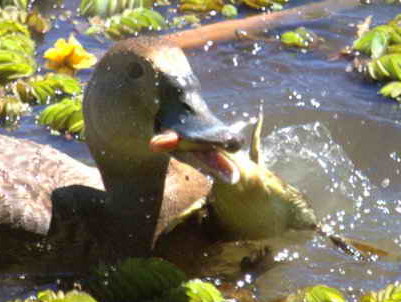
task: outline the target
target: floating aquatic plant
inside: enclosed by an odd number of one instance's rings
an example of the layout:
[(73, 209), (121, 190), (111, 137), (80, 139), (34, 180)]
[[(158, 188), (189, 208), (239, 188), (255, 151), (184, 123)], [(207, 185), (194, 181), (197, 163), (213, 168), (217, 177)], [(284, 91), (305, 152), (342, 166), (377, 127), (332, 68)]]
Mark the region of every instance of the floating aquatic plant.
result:
[[(257, 9), (272, 8), (276, 9), (281, 9), (283, 5), (290, 0), (238, 0), (234, 1), (214, 0), (180, 0), (180, 4), (179, 7), (181, 11), (187, 11), (206, 12), (214, 10), (215, 11), (222, 12), (223, 7), (227, 4), (233, 5), (234, 4), (238, 5), (243, 4), (249, 7)], [(231, 13), (229, 17), (232, 17)], [(232, 8), (229, 9), (232, 11)]]
[(46, 18), (41, 15), (38, 10), (34, 10), (30, 12), (29, 12), (24, 23), (28, 26), (31, 31), (36, 33), (43, 34), (47, 33), (51, 28), (51, 22)]
[(181, 11), (188, 11), (205, 12), (212, 11), (212, 10), (220, 12), (225, 4), (224, 0), (180, 0), (180, 3), (179, 7)]
[(145, 8), (138, 8), (134, 9), (127, 9), (122, 14), (111, 17), (104, 21), (104, 20), (97, 18), (92, 19), (92, 26), (87, 31), (88, 34), (103, 34), (112, 39), (120, 39), (127, 35), (134, 34), (144, 29), (155, 30), (160, 30), (166, 28), (167, 24), (163, 16), (153, 9)]
[(31, 37), (27, 26), (17, 21), (11, 20), (0, 19), (0, 82), (5, 83), (15, 79), (32, 75), (36, 69), (36, 65), (34, 55), (35, 44)]
[(228, 18), (233, 18), (237, 16), (238, 15), (238, 11), (236, 7), (234, 5), (230, 4), (225, 4), (227, 5), (224, 5), (221, 11), (222, 15)]
[(66, 132), (70, 134), (76, 135), (83, 140), (84, 134), (84, 124), (82, 108), (82, 97), (77, 97), (75, 98), (65, 98), (58, 103), (50, 105), (40, 114), (38, 120), (40, 124), (45, 125), (51, 128), (52, 130), (60, 132)]
[(131, 258), (124, 261), (116, 267), (102, 267), (95, 272), (95, 279), (89, 283), (89, 287), (96, 297), (101, 297), (110, 302), (115, 301), (138, 301), (149, 300), (155, 297), (160, 296), (166, 291), (178, 287), (187, 280), (186, 275), (174, 265), (161, 259), (155, 258), (144, 259), (142, 258)]
[(174, 17), (171, 22), (172, 27), (180, 28), (189, 25), (198, 25), (200, 24), (200, 20), (199, 17), (194, 14), (186, 14), (186, 15)]
[(8, 50), (4, 50), (0, 49), (0, 82), (3, 83), (16, 79), (29, 76), (33, 74), (36, 70), (36, 66), (35, 62), (33, 58), (23, 53)]
[(4, 8), (4, 7), (11, 6), (18, 7), (16, 8), (21, 9), (26, 10), (28, 7), (30, 1), (26, 0), (0, 0), (0, 6)]
[(377, 26), (370, 30), (365, 24), (371, 24), (369, 19), (362, 23), (364, 28), (357, 39), (353, 44), (351, 48), (351, 54), (355, 56), (355, 50), (370, 57), (367, 61), (356, 57), (354, 61), (354, 68), (359, 71), (362, 72), (370, 78), (376, 81), (387, 82), (392, 81), (383, 87), (379, 92), (381, 95), (401, 101), (400, 87), (401, 75), (401, 16), (400, 14), (386, 24)]
[(31, 297), (27, 299), (23, 300), (19, 300), (9, 301), (10, 302), (97, 302), (95, 299), (85, 292), (74, 290), (64, 293), (63, 291), (59, 291), (55, 292), (51, 290), (46, 290), (38, 293), (35, 297)]
[[(35, 43), (30, 37), (20, 33), (11, 33), (13, 34), (8, 34), (0, 37), (0, 49), (25, 54), (29, 56), (33, 57), (35, 50)], [(0, 25), (1, 27), (1, 22)]]
[(172, 302), (221, 302), (226, 301), (223, 297), (219, 290), (217, 290), (215, 286), (210, 283), (196, 279), (184, 283), (178, 287), (169, 291), (162, 297), (155, 301)]
[(359, 299), (359, 302), (397, 302), (401, 301), (401, 285), (397, 282), (398, 283), (391, 284), (389, 285), (385, 288), (379, 291), (375, 292), (372, 291), (367, 294), (363, 296)]
[(4, 97), (0, 97), (0, 124), (4, 125), (5, 126), (10, 126), (15, 124), (23, 113), (28, 110), (28, 106), (27, 105), (22, 103), (19, 99), (13, 96), (2, 96)]
[(252, 8), (259, 9), (267, 8), (271, 8), (275, 10), (279, 10), (283, 8), (283, 5), (289, 2), (289, 0), (242, 0), (241, 2), (248, 6)]
[(294, 31), (290, 31), (286, 32), (281, 35), (281, 41), (284, 45), (292, 47), (307, 48), (309, 48), (315, 46), (319, 39), (318, 38), (316, 34), (309, 30), (303, 27), (299, 27)]
[(77, 95), (83, 92), (80, 82), (76, 78), (63, 74), (48, 73), (44, 76), (39, 76), (31, 77), (27, 80), (19, 80), (12, 85), (13, 90), (20, 100), (24, 102), (40, 104), (46, 104), (55, 101), (61, 97), (68, 95)]
[(285, 298), (282, 302), (346, 302), (346, 301), (341, 292), (334, 288), (329, 287), (324, 285), (316, 285), (299, 290)]
[(153, 0), (82, 0), (80, 6), (80, 11), (83, 16), (96, 16), (109, 17), (116, 14), (121, 13), (126, 9), (143, 8), (141, 7), (151, 8), (153, 4)]
[(48, 68), (56, 71), (62, 73), (73, 75), (77, 70), (89, 68), (93, 66), (97, 61), (96, 57), (92, 54), (86, 51), (76, 38), (71, 34), (68, 40), (62, 39), (58, 39), (54, 45), (54, 47), (49, 49), (44, 53), (44, 58), (48, 60), (45, 65)]
[(391, 82), (382, 87), (379, 92), (384, 96), (387, 97), (392, 98), (396, 100), (401, 103), (401, 81), (395, 81)]

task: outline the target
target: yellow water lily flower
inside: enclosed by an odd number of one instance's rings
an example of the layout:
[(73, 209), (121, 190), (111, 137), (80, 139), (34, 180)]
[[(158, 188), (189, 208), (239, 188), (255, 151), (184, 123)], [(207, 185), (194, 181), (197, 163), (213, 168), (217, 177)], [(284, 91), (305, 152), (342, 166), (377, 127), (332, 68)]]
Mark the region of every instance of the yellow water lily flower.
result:
[(45, 67), (51, 69), (55, 70), (58, 72), (73, 75), (76, 71), (80, 69), (84, 69), (92, 67), (97, 61), (96, 57), (92, 54), (86, 51), (76, 38), (71, 34), (67, 42), (65, 39), (58, 39), (54, 45), (54, 47), (49, 49), (44, 53), (44, 57), (47, 61)]

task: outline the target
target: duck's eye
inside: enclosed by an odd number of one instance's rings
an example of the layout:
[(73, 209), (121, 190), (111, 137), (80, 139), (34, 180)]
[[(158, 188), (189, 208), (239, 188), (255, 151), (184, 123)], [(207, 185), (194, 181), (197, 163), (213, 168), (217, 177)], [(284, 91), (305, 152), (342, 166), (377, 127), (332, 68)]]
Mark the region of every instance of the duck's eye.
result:
[(135, 63), (130, 63), (128, 67), (128, 73), (131, 79), (136, 79), (142, 76), (144, 73), (143, 67), (138, 63), (134, 62)]

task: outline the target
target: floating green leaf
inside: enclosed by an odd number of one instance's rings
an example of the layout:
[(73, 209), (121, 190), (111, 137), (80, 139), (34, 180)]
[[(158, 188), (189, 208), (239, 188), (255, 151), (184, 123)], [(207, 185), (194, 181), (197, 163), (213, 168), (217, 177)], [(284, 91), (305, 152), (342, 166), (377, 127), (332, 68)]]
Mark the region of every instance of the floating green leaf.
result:
[(115, 39), (120, 39), (126, 35), (131, 35), (137, 33), (143, 29), (154, 30), (160, 30), (166, 28), (167, 24), (163, 16), (156, 11), (151, 9), (145, 8), (138, 8), (134, 9), (129, 9), (125, 10), (122, 14), (114, 16), (102, 22), (96, 18), (96, 24), (94, 24), (88, 29), (87, 33), (103, 33), (110, 38)]
[(16, 21), (8, 20), (0, 20), (0, 37), (4, 36), (5, 35), (16, 33), (20, 33), (25, 35), (29, 37), (30, 35), (29, 31), (27, 26), (20, 23)]
[(401, 103), (401, 81), (394, 81), (392, 82), (391, 82), (382, 87), (379, 93), (386, 97), (392, 98), (396, 100)]
[(16, 79), (29, 76), (33, 74), (36, 70), (36, 66), (35, 62), (33, 58), (20, 52), (15, 52), (8, 50), (0, 50), (0, 82), (3, 83)]
[(22, 9), (26, 10), (28, 8), (29, 2), (28, 0), (0, 0), (0, 6), (3, 7), (10, 6), (14, 6), (18, 8), (18, 9)]
[(2, 96), (4, 97), (0, 97), (0, 123), (7, 126), (11, 125), (17, 122), (22, 114), (27, 110), (27, 105), (22, 103), (19, 99), (13, 96)]
[(171, 290), (164, 296), (158, 300), (166, 302), (221, 302), (225, 301), (222, 295), (219, 291), (213, 284), (199, 280), (195, 279), (187, 282), (175, 289)]
[(325, 285), (317, 285), (315, 286), (307, 287), (299, 290), (296, 292), (283, 299), (283, 302), (346, 302), (346, 301), (341, 292), (334, 288), (329, 287)]
[(18, 80), (13, 86), (14, 93), (24, 102), (44, 104), (56, 101), (58, 98), (68, 95), (77, 95), (82, 93), (82, 88), (79, 82), (76, 78), (63, 74), (58, 74), (50, 73), (43, 76), (39, 76), (33, 77), (26, 81)]
[(313, 32), (303, 27), (299, 27), (301, 28), (298, 28), (294, 31), (290, 31), (286, 32), (281, 35), (281, 41), (284, 45), (293, 47), (306, 48), (316, 45), (318, 38)]
[(223, 0), (180, 0), (180, 5), (179, 7), (181, 11), (191, 11), (202, 12), (206, 12), (214, 10), (220, 12), (225, 4)]
[(23, 34), (19, 33), (11, 33), (13, 34), (8, 34), (1, 37), (0, 38), (0, 49), (16, 52), (24, 53), (30, 56), (33, 56), (35, 51), (35, 42), (29, 37)]
[(267, 8), (273, 8), (276, 10), (277, 10), (283, 6), (284, 4), (288, 3), (289, 0), (243, 0), (239, 2), (242, 3), (252, 8), (258, 9)]
[(81, 96), (76, 98), (64, 98), (61, 102), (54, 104), (50, 105), (43, 110), (39, 116), (38, 120), (40, 124), (45, 125), (49, 127), (53, 130), (60, 132), (67, 132), (71, 134), (77, 134), (81, 138), (83, 138), (84, 132), (84, 127), (82, 107), (82, 100)]
[(28, 15), (27, 11), (19, 8), (15, 6), (7, 6), (1, 9), (0, 10), (0, 20), (14, 21), (17, 22), (24, 24)]
[(97, 279), (91, 282), (89, 286), (96, 295), (103, 298), (109, 302), (116, 301), (141, 301), (154, 298), (161, 295), (167, 290), (172, 289), (177, 287), (186, 280), (186, 276), (179, 269), (169, 262), (156, 258), (143, 259), (139, 258), (130, 258), (119, 264), (116, 268), (102, 267), (96, 273)]
[(41, 15), (38, 10), (32, 10), (27, 16), (25, 23), (29, 28), (32, 31), (36, 33), (42, 34), (46, 33), (50, 30), (51, 26), (51, 22), (46, 18)]
[(377, 292), (371, 292), (365, 295), (359, 299), (359, 302), (400, 302), (401, 300), (401, 286), (399, 283), (395, 283), (389, 285), (385, 288)]
[(323, 285), (318, 285), (306, 289), (305, 294), (305, 301), (308, 302), (344, 302), (346, 301), (342, 294), (337, 289), (333, 288)]
[(238, 14), (237, 8), (234, 5), (230, 4), (225, 4), (227, 5), (224, 5), (221, 12), (223, 16), (227, 17), (228, 18), (233, 18), (237, 16)]
[(153, 4), (153, 0), (82, 0), (80, 6), (80, 11), (83, 16), (97, 16), (108, 17), (122, 12), (127, 9), (144, 8), (151, 8)]
[(188, 25), (199, 24), (200, 24), (200, 19), (194, 14), (188, 14), (182, 16), (174, 17), (171, 23), (171, 26), (174, 27), (180, 28)]
[[(36, 296), (37, 297), (31, 297), (23, 301), (26, 302), (98, 302), (88, 294), (84, 292), (74, 290), (69, 292), (65, 293), (61, 291), (55, 292), (51, 290), (40, 291)], [(21, 300), (16, 300), (13, 302), (24, 302)]]
[(394, 54), (390, 54), (382, 56), (369, 62), (367, 65), (368, 74), (372, 79), (381, 81), (384, 80), (401, 80), (401, 53), (396, 53)]

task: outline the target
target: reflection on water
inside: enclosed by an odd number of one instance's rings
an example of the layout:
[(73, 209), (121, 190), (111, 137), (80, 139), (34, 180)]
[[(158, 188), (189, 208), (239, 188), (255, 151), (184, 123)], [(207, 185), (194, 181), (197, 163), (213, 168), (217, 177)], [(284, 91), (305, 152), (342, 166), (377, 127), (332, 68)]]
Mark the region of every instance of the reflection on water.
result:
[[(401, 6), (377, 5), (364, 6), (323, 19), (301, 24), (311, 29), (324, 38), (326, 47), (304, 53), (282, 48), (278, 43), (258, 41), (239, 41), (212, 47), (207, 52), (198, 50), (188, 52), (194, 71), (199, 75), (206, 99), (220, 116), (229, 121), (247, 120), (255, 115), (261, 99), (265, 100), (265, 137), (264, 144), (266, 163), (289, 182), (308, 194), (319, 217), (337, 231), (352, 238), (363, 239), (400, 254), (401, 193), (401, 111), (396, 103), (377, 96), (378, 87), (374, 84), (366, 84), (358, 76), (345, 72), (348, 62), (328, 60), (329, 55), (352, 41), (356, 24), (372, 13), (376, 24), (383, 23), (401, 12)], [(282, 250), (276, 251), (283, 261), (257, 279), (260, 295), (265, 299), (288, 293), (302, 286), (323, 283), (344, 289), (351, 295), (360, 295), (360, 289), (378, 289), (389, 283), (401, 278), (401, 269), (399, 263), (386, 259), (370, 263), (358, 262), (334, 248), (327, 240), (317, 237), (302, 240), (298, 234), (289, 234), (288, 241), (295, 243)], [(36, 127), (33, 116), (23, 119), (22, 127), (15, 132), (1, 132), (50, 144), (80, 159), (89, 160), (86, 148), (80, 143), (67, 141), (61, 137), (52, 137), (45, 131)], [(39, 49), (39, 55), (60, 36), (60, 27), (68, 35), (74, 28), (74, 23), (56, 20), (59, 27), (52, 29)], [(93, 39), (79, 36), (86, 48), (98, 54), (104, 51), (109, 45)], [(10, 292), (7, 287), (0, 291), (0, 301), (4, 300)], [(86, 72), (83, 77), (89, 78)]]

